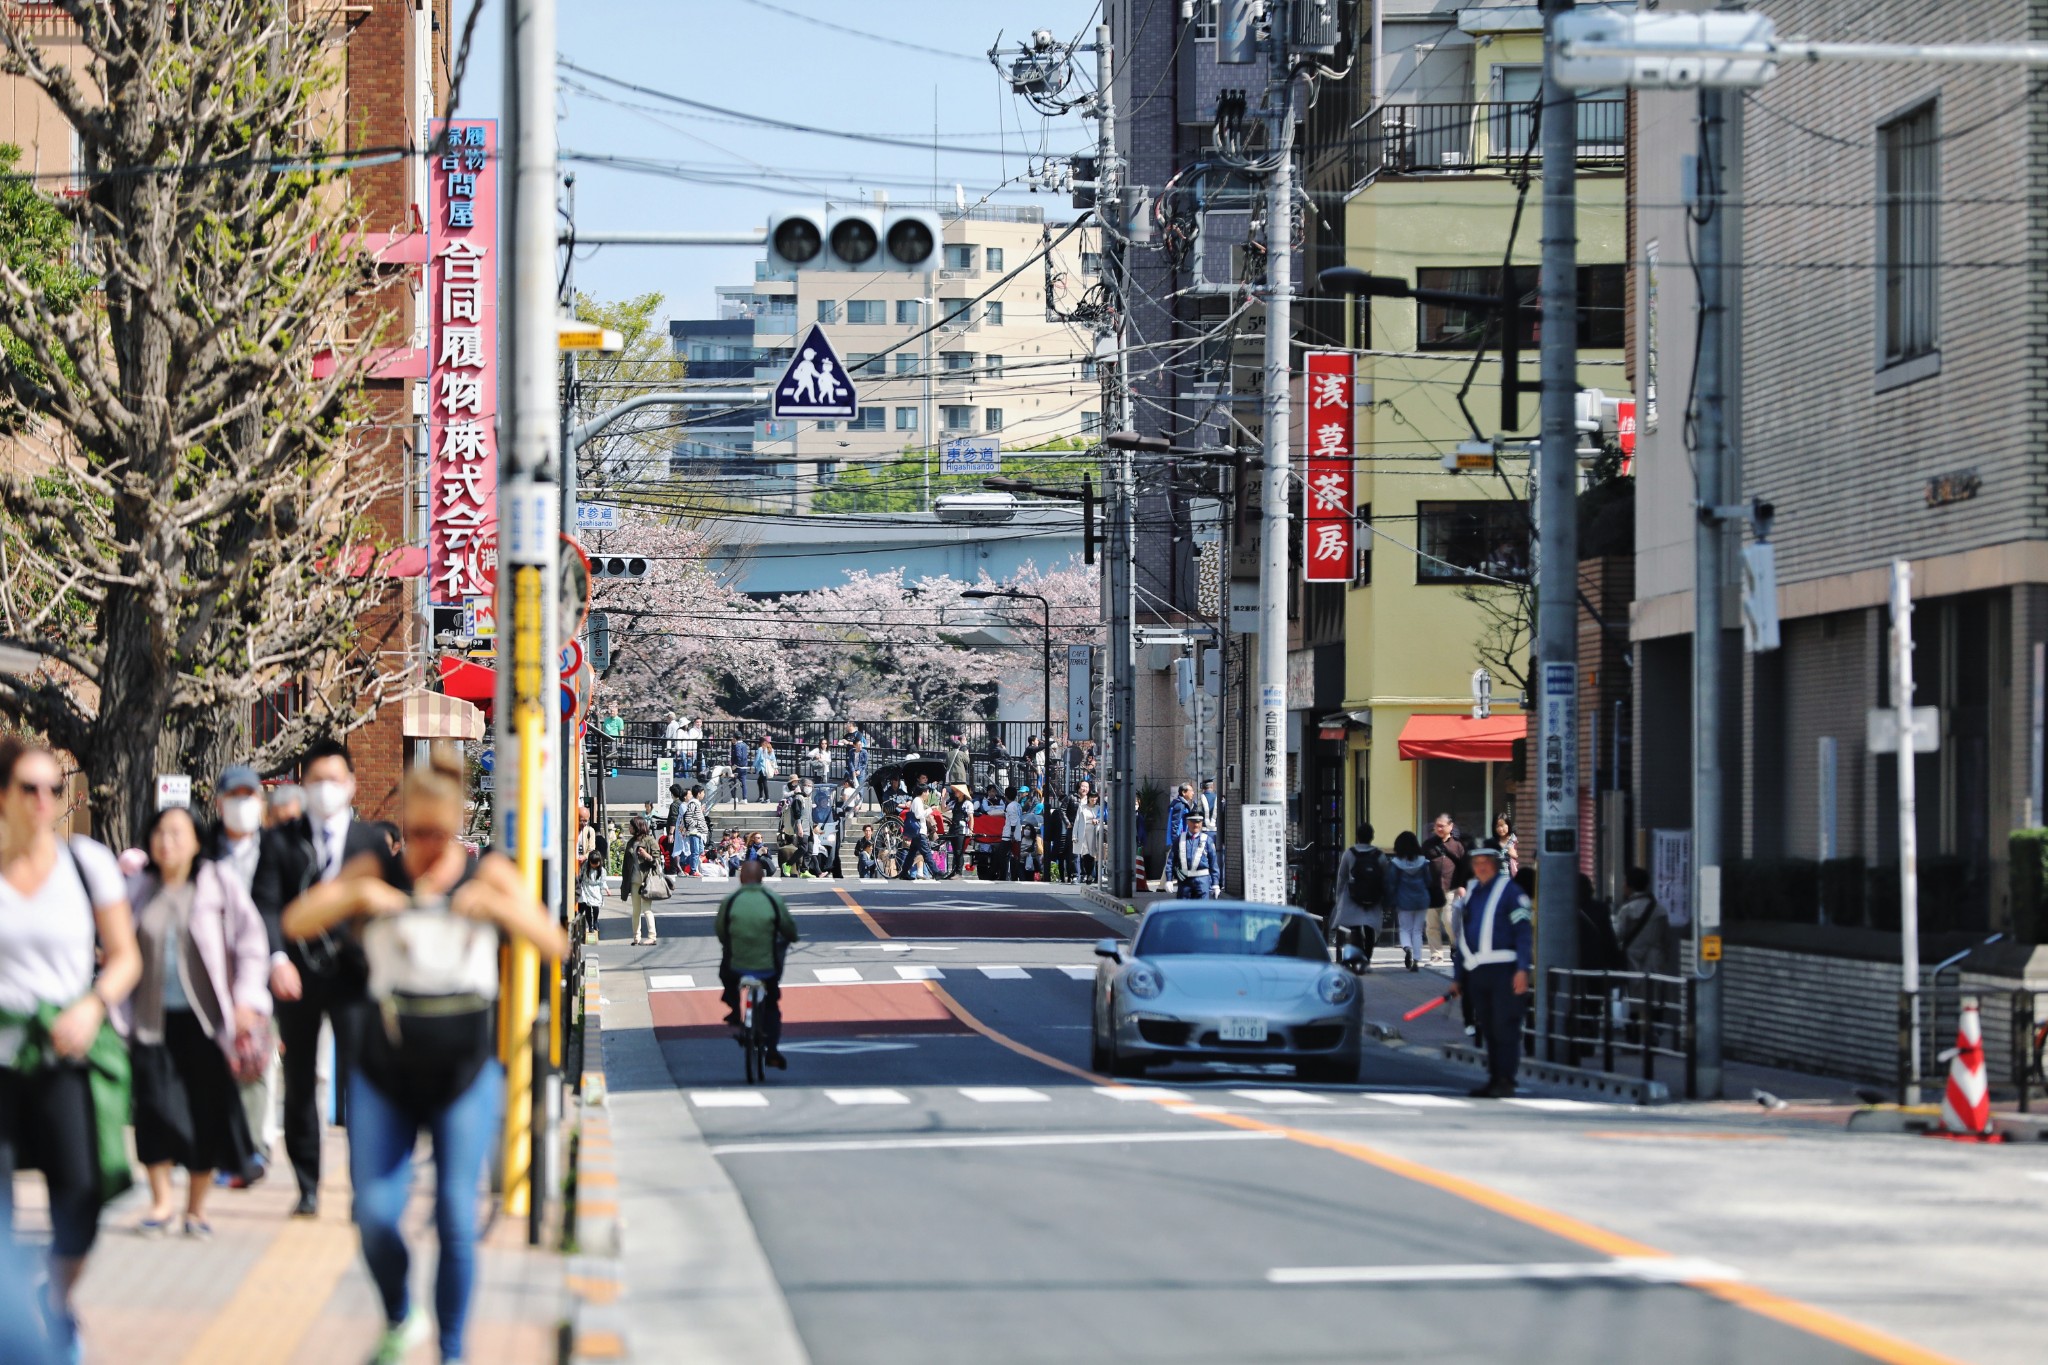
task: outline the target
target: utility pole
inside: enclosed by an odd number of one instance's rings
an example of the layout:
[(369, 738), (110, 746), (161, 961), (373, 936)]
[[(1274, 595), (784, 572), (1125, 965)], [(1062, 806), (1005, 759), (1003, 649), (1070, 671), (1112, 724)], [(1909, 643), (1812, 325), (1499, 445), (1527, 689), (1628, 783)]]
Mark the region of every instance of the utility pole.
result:
[(1921, 1099), (1922, 1033), (1918, 1008), (1920, 976), (1917, 893), (1917, 809), (1911, 573), (1909, 561), (1898, 559), (1891, 565), (1892, 665), (1891, 687), (1897, 727), (1896, 772), (1898, 836), (1900, 867), (1903, 1011), (1910, 1061), (1902, 1104), (1917, 1105)]
[(1696, 509), (1693, 656), (1693, 917), (1697, 1086), (1701, 1098), (1718, 1098), (1723, 1090), (1723, 998), (1719, 962), (1706, 960), (1705, 939), (1718, 944), (1721, 932), (1722, 784), (1721, 761), (1721, 654), (1724, 535), (1720, 512), (1724, 499), (1727, 435), (1727, 301), (1725, 295), (1725, 209), (1722, 192), (1726, 122), (1723, 90), (1704, 86), (1699, 95), (1701, 151), (1695, 188), (1699, 293), (1697, 448), (1695, 452)]
[[(1548, 1040), (1556, 1028), (1549, 969), (1578, 967), (1576, 915), (1579, 811), (1577, 625), (1577, 488), (1576, 93), (1557, 81), (1554, 28), (1559, 16), (1573, 9), (1573, 0), (1545, 0), (1546, 59), (1540, 111), (1543, 207), (1539, 290), (1542, 321), (1540, 344), (1541, 420), (1536, 484), (1538, 543), (1536, 647), (1539, 714), (1536, 741), (1539, 758), (1538, 887), (1534, 993), (1539, 1038)], [(1519, 310), (1505, 311), (1503, 327), (1515, 327)]]
[[(555, 0), (512, 0), (505, 17), (507, 147), (512, 186), (506, 201), (510, 220), (503, 238), (509, 258), (502, 333), (509, 362), (500, 408), (506, 437), (497, 510), (501, 551), (498, 578), (499, 619), (506, 644), (501, 650), (496, 715), (499, 782), (512, 781), (494, 804), (497, 846), (511, 851), (522, 881), (539, 898), (544, 897), (543, 863), (559, 831), (549, 822), (549, 711), (558, 695), (555, 574), (561, 513), (555, 481), (558, 431), (556, 291)], [(501, 985), (501, 1050), (507, 1073), (502, 1159), (503, 1206), (508, 1216), (527, 1217), (540, 1204), (535, 1189), (535, 1043), (541, 984), (538, 955), (533, 946), (514, 940), (507, 953), (509, 969)], [(537, 1240), (538, 1227), (529, 1221), (529, 1239)]]
[[(1284, 9), (1270, 9), (1274, 58), (1280, 79), (1279, 106), (1270, 142), (1274, 164), (1267, 181), (1266, 311), (1263, 374), (1263, 452), (1258, 637), (1256, 753), (1252, 757), (1247, 789), (1258, 806), (1285, 807), (1285, 736), (1287, 645), (1286, 606), (1289, 584), (1291, 335), (1294, 103), (1296, 82), (1290, 61)], [(1284, 844), (1278, 848), (1262, 847), (1263, 853), (1279, 852), (1283, 867), (1265, 870), (1265, 877), (1284, 882)], [(1240, 852), (1250, 876), (1252, 850), (1248, 845)]]
[[(1110, 639), (1106, 688), (1108, 746), (1101, 778), (1109, 831), (1108, 886), (1112, 895), (1125, 899), (1135, 893), (1136, 837), (1135, 712), (1133, 631), (1135, 627), (1135, 487), (1131, 452), (1104, 447), (1108, 539), (1104, 605)], [(1089, 113), (1098, 121), (1095, 203), (1098, 220), (1107, 215), (1121, 226), (1123, 183), (1115, 140), (1114, 61), (1110, 26), (1102, 24), (1095, 29), (1096, 95)], [(1117, 321), (1099, 320), (1096, 329), (1097, 360), (1113, 340), (1116, 360), (1101, 369), (1102, 434), (1125, 429), (1130, 416), (1130, 382), (1120, 306), (1110, 311)], [(1119, 304), (1127, 297), (1128, 265), (1118, 232), (1103, 231), (1100, 239), (1107, 278), (1113, 283)]]
[[(574, 422), (579, 351), (565, 348), (562, 352), (559, 435), (559, 483), (561, 490), (561, 532), (573, 538), (578, 534), (578, 484), (577, 451), (569, 436)], [(574, 848), (579, 808), (578, 796), (583, 770), (583, 751), (576, 739), (576, 718), (564, 715), (559, 729), (560, 779), (558, 796), (567, 848)], [(574, 310), (575, 178), (573, 173), (562, 176), (567, 243), (563, 252), (559, 304), (562, 316), (570, 316)], [(572, 896), (578, 870), (563, 860), (564, 872), (554, 880), (563, 886), (565, 901)]]

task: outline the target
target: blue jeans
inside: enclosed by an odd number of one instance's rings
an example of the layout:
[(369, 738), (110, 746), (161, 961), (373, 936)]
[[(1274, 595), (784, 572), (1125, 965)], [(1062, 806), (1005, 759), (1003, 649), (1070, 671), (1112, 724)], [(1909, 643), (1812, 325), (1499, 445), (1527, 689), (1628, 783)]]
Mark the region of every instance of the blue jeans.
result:
[(703, 837), (687, 834), (682, 836), (679, 857), (680, 864), (687, 871), (693, 873), (701, 873), (701, 856), (703, 845)]
[[(499, 1136), (504, 1084), (502, 1065), (492, 1059), (463, 1093), (424, 1121), (433, 1141), (436, 1184), (434, 1207), (439, 1256), (435, 1288), (435, 1308), (442, 1359), (460, 1359), (474, 1279), (479, 1182), (491, 1145)], [(421, 1122), (388, 1098), (358, 1070), (350, 1075), (349, 1161), (354, 1192), (353, 1217), (359, 1229), (365, 1260), (378, 1289), (388, 1324), (402, 1323), (409, 1314), (409, 1254), (400, 1225), (412, 1184), (412, 1158)]]

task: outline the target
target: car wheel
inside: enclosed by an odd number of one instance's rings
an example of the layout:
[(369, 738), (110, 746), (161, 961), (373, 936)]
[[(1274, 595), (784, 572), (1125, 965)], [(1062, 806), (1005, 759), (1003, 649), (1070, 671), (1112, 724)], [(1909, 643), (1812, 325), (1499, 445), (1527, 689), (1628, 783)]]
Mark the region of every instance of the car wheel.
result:
[(1144, 1061), (1140, 1058), (1126, 1056), (1121, 1053), (1112, 1034), (1107, 1047), (1108, 1070), (1111, 1075), (1122, 1078), (1143, 1077), (1146, 1069)]
[(1098, 1034), (1091, 1033), (1090, 1070), (1099, 1074), (1109, 1074), (1111, 1069), (1111, 1053)]

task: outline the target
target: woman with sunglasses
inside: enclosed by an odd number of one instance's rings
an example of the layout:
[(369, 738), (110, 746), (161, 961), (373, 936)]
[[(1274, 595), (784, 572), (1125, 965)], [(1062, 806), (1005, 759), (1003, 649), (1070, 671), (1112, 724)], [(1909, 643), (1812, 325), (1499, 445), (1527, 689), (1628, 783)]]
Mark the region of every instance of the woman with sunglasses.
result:
[[(37, 1168), (45, 1175), (53, 1234), (45, 1309), (47, 1331), (61, 1359), (78, 1359), (78, 1332), (72, 1294), (96, 1237), (103, 1190), (90, 1060), (110, 1012), (126, 998), (140, 976), (141, 962), (125, 887), (115, 858), (104, 846), (82, 836), (60, 841), (54, 827), (66, 811), (62, 771), (52, 751), (11, 738), (0, 742), (0, 1236), (12, 1237), (12, 1198), (15, 1170)], [(95, 945), (104, 958), (95, 974)]]
[(566, 938), (502, 854), (472, 858), (457, 840), (465, 818), (466, 783), (458, 769), (430, 765), (409, 771), (400, 787), (400, 846), (395, 853), (357, 855), (334, 880), (313, 886), (284, 910), (283, 929), (290, 938), (311, 938), (340, 925), (354, 926), (369, 962), (369, 1011), (363, 1022), (358, 1065), (349, 1078), (350, 1175), (364, 1256), (381, 1297), (388, 1325), (372, 1362), (399, 1362), (426, 1333), (426, 1322), (409, 1305), (409, 1253), (400, 1224), (411, 1189), (414, 1147), (422, 1127), (432, 1135), (439, 1262), (434, 1299), (442, 1362), (461, 1361), (474, 1272), (479, 1180), (499, 1127), (504, 1079), (495, 1044), (499, 946), (504, 937), (524, 939), (554, 962), (566, 952)]

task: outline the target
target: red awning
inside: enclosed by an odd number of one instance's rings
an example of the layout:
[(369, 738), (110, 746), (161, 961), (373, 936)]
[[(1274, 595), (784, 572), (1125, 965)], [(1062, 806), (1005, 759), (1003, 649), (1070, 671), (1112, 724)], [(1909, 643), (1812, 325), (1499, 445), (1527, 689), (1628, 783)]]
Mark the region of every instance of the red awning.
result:
[(1513, 759), (1512, 745), (1527, 735), (1526, 715), (1498, 715), (1482, 719), (1456, 715), (1417, 715), (1409, 717), (1398, 739), (1399, 758), (1406, 760), (1429, 758), (1476, 762), (1507, 762)]
[(487, 706), (494, 700), (496, 688), (496, 675), (493, 669), (443, 655), (439, 661), (444, 694), (467, 701), (482, 703)]

